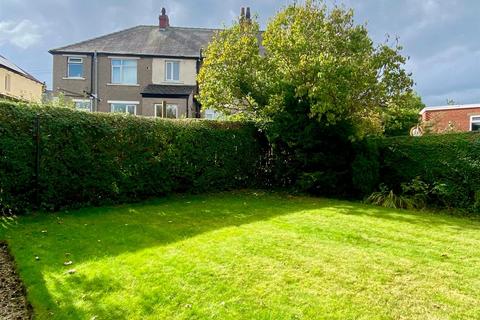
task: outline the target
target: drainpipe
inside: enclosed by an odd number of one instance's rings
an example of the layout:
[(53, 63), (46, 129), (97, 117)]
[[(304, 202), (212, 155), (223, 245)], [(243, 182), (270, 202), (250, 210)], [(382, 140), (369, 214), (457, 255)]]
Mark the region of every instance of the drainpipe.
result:
[(93, 95), (94, 87), (94, 76), (93, 78), (94, 70), (94, 54), (92, 54), (90, 55), (91, 59), (90, 82), (90, 87), (87, 93), (86, 91), (86, 94), (88, 94), (90, 102), (90, 109), (93, 113), (94, 109), (94, 99)]
[(99, 99), (98, 94), (98, 59), (97, 52), (95, 49), (94, 54), (94, 77), (95, 81), (94, 98), (95, 103), (94, 104), (94, 110), (92, 111), (98, 111), (98, 103)]
[[(197, 59), (196, 66), (196, 74), (197, 78), (201, 68), (204, 57), (203, 56), (203, 48), (200, 48), (199, 53), (199, 58)], [(201, 118), (201, 106), (199, 102), (194, 100), (195, 112), (195, 117), (197, 118)], [(196, 83), (196, 87), (194, 91), (194, 97), (199, 94), (199, 84), (197, 79)]]

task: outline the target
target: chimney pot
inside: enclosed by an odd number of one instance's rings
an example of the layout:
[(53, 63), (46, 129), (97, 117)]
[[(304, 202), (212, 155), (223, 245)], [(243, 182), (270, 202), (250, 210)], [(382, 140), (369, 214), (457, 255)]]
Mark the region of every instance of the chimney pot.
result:
[(165, 29), (170, 26), (169, 23), (169, 18), (167, 14), (166, 13), (166, 9), (162, 7), (161, 14), (159, 17), (159, 28), (161, 29)]
[(245, 16), (248, 21), (251, 20), (251, 16), (250, 7), (247, 7), (246, 11), (246, 15)]

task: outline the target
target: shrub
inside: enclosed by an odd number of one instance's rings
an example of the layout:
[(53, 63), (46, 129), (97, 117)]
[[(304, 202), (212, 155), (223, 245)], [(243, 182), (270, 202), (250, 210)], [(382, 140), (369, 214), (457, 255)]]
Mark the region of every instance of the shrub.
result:
[(382, 184), (379, 191), (374, 192), (366, 199), (366, 203), (368, 203), (388, 208), (396, 208), (411, 209), (415, 208), (415, 204), (413, 200), (408, 196), (400, 195), (395, 194), (393, 190), (388, 189), (385, 185)]
[[(34, 208), (53, 210), (58, 208), (132, 201), (173, 192), (198, 192), (255, 186), (259, 180), (258, 168), (264, 151), (257, 140), (258, 130), (250, 123), (187, 120), (177, 121), (144, 118), (112, 114), (79, 112), (65, 108), (30, 106), (8, 102), (0, 102), (0, 207), (4, 211), (18, 212)], [(33, 136), (33, 124), (37, 115), (40, 122), (40, 169), (37, 190), (35, 175), (35, 146)], [(34, 201), (38, 189), (38, 202)]]
[[(426, 203), (431, 207), (454, 208), (465, 209), (471, 211), (478, 211), (478, 195), (480, 188), (480, 133), (451, 133), (450, 134), (415, 137), (375, 138), (370, 141), (378, 146), (377, 152), (361, 146), (359, 153), (374, 159), (378, 151), (379, 167), (379, 183), (385, 184), (386, 188), (397, 194), (414, 195), (418, 198), (423, 191)], [(371, 164), (367, 161), (363, 163), (356, 161), (357, 166), (353, 172), (352, 181), (364, 181), (363, 176), (371, 174), (376, 176), (376, 168), (371, 168)]]
[(379, 183), (380, 178), (379, 175), (379, 157), (377, 140), (371, 139), (366, 139), (357, 143), (355, 150), (356, 155), (352, 164), (352, 185), (354, 189), (354, 192), (364, 195), (372, 193)]

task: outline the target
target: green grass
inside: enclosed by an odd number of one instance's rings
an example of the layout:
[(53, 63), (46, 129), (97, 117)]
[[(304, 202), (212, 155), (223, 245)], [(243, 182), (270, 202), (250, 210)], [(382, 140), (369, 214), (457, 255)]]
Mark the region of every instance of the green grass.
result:
[[(393, 210), (355, 203), (314, 198), (247, 192), (197, 196), (173, 197), (141, 204), (89, 209), (19, 219), (18, 223), (0, 231), (0, 238), (7, 240), (14, 255), (38, 319), (480, 319), (480, 221), (435, 214)], [(64, 266), (63, 262), (72, 260), (72, 266)], [(72, 268), (77, 270), (73, 275), (65, 272)]]

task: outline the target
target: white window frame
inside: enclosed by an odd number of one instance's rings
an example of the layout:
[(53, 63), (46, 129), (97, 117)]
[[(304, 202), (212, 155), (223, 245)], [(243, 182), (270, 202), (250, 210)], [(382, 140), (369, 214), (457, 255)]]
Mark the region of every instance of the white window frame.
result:
[(83, 109), (78, 109), (76, 105), (75, 106), (75, 110), (89, 112), (93, 111), (92, 110), (92, 100), (88, 99), (73, 99), (71, 100), (75, 103), (80, 102), (88, 102), (90, 104), (89, 109), (88, 111)]
[[(169, 106), (175, 106), (176, 108), (175, 120), (179, 118), (179, 108), (178, 104), (170, 103), (166, 103), (165, 101), (163, 102), (154, 104), (154, 110), (155, 118), (172, 119), (164, 117), (164, 107), (166, 108)], [(158, 115), (157, 110), (157, 106), (161, 106), (161, 115)]]
[[(83, 57), (75, 56), (68, 56), (67, 59), (67, 79), (84, 79), (84, 61)], [(74, 77), (70, 76), (70, 64), (82, 65), (82, 75), (79, 77)], [(71, 62), (71, 59), (76, 59), (80, 61), (78, 62)]]
[[(110, 57), (111, 61), (110, 60), (111, 70), (111, 85), (125, 85), (138, 86), (138, 58), (115, 57), (114, 57)], [(136, 63), (136, 81), (137, 82), (133, 83), (124, 82), (123, 75), (123, 61), (128, 61), (135, 61)], [(120, 66), (114, 66), (116, 67), (120, 67), (120, 73), (121, 81), (119, 82), (114, 82), (114, 78), (113, 73), (114, 68), (113, 61), (116, 60), (122, 61), (122, 62)]]
[[(180, 71), (181, 64), (179, 60), (166, 60), (165, 63), (165, 81), (170, 82), (181, 82), (180, 78), (181, 70)], [(174, 79), (173, 64), (178, 64), (178, 79)], [(172, 65), (171, 69), (172, 71), (171, 76), (172, 74), (172, 78), (169, 79), (168, 76), (168, 66), (169, 64)]]
[[(470, 131), (473, 131), (473, 125), (474, 123), (480, 125), (480, 114), (478, 115), (476, 115), (470, 116)], [(475, 120), (474, 119), (474, 118), (479, 118)]]
[(118, 104), (126, 105), (125, 114), (130, 114), (128, 111), (128, 107), (133, 106), (134, 108), (134, 115), (137, 115), (137, 105), (139, 105), (139, 102), (137, 101), (112, 101), (110, 100), (106, 102), (109, 104), (110, 104), (110, 112), (112, 113), (123, 114), (120, 112), (114, 112), (113, 109), (113, 105)]

